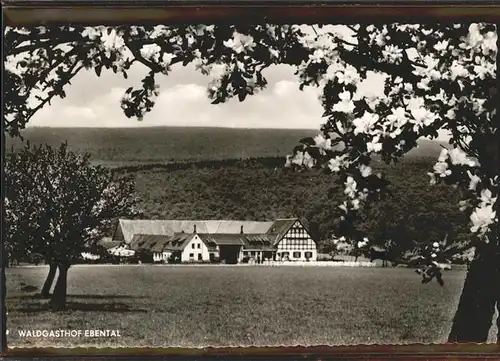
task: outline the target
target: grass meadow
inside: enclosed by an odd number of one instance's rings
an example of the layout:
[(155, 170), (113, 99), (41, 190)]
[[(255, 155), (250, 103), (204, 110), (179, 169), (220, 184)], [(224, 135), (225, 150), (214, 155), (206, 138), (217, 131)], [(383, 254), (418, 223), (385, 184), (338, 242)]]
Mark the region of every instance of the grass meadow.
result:
[[(79, 265), (69, 270), (67, 310), (56, 314), (49, 311), (47, 301), (36, 297), (48, 272), (48, 267), (20, 267), (6, 269), (8, 347), (86, 347), (174, 347), (316, 345), (434, 343), (446, 340), (464, 281), (465, 271), (457, 270), (446, 272), (444, 288), (436, 284), (422, 285), (412, 270), (379, 268), (227, 266)], [(330, 232), (332, 215), (326, 211), (332, 206), (329, 189), (335, 186), (331, 178), (304, 173), (296, 175), (260, 165), (240, 167), (217, 164), (219, 160), (276, 157), (283, 157), (291, 152), (301, 138), (316, 135), (316, 130), (298, 130), (159, 127), (127, 129), (66, 128), (30, 128), (23, 132), (24, 139), (34, 144), (47, 143), (55, 147), (66, 139), (71, 150), (90, 153), (93, 162), (114, 167), (131, 167), (124, 171), (133, 174), (147, 217), (165, 219), (274, 219), (278, 217), (298, 216), (307, 218), (318, 234)], [(411, 164), (399, 172), (398, 184), (402, 190), (395, 199), (404, 206), (418, 200), (419, 206), (411, 205), (420, 214), (431, 214), (433, 223), (438, 209), (448, 209), (448, 197), (425, 189), (428, 181), (422, 169)], [(120, 330), (121, 338), (19, 338), (18, 330), (65, 330), (99, 329)], [(210, 161), (215, 164), (176, 170), (146, 167), (155, 164)], [(424, 141), (412, 155), (437, 157), (441, 149), (437, 142)], [(21, 147), (19, 140), (7, 139), (7, 147)], [(443, 207), (428, 208), (425, 204), (436, 204), (444, 199)], [(26, 285), (34, 286), (38, 289), (26, 293)], [(415, 172), (425, 178), (417, 182)]]
[[(111, 266), (79, 265), (70, 270), (68, 284), (68, 310), (55, 314), (47, 310), (47, 301), (22, 291), (21, 283), (41, 288), (48, 269), (44, 267), (23, 267), (7, 269), (7, 315), (8, 343), (10, 347), (67, 346), (186, 347), (272, 345), (336, 345), (381, 343), (388, 344), (445, 342), (463, 283), (465, 272), (456, 270), (446, 272), (444, 288), (435, 283), (422, 285), (413, 271), (408, 269), (313, 267), (176, 266), (132, 265)], [(87, 338), (83, 339), (59, 338), (20, 338), (17, 331), (25, 329), (120, 329), (121, 338)]]

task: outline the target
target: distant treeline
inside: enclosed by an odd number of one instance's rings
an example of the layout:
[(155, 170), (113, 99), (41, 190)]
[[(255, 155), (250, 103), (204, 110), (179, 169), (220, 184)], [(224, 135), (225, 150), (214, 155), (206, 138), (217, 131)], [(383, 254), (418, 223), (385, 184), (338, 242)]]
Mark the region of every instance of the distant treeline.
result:
[(118, 172), (125, 172), (160, 171), (175, 171), (196, 168), (217, 169), (230, 167), (241, 168), (268, 168), (283, 167), (285, 163), (285, 159), (282, 157), (258, 157), (260, 158), (238, 159), (210, 160), (196, 161), (178, 161), (170, 163), (141, 163), (124, 165), (113, 168), (113, 171)]

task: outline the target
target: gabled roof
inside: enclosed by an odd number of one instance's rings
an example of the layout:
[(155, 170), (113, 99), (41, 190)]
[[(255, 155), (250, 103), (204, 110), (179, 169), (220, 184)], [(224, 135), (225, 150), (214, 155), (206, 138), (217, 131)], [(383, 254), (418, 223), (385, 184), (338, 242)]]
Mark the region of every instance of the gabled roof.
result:
[(243, 246), (247, 249), (254, 249), (271, 248), (274, 236), (265, 234), (197, 234), (206, 244), (210, 246), (223, 245), (223, 246), (228, 245)]
[(208, 244), (223, 245), (236, 245), (241, 246), (246, 245), (239, 234), (197, 234), (201, 239)]
[(172, 236), (176, 233), (193, 233), (196, 225), (196, 232), (204, 234), (235, 234), (240, 233), (242, 225), (244, 233), (256, 233), (263, 234), (267, 232), (274, 222), (239, 221), (225, 220), (130, 220), (120, 219), (117, 225), (123, 235), (123, 239), (125, 243), (130, 243), (134, 235), (139, 234), (157, 235)]
[(277, 219), (272, 225), (269, 229), (267, 233), (269, 235), (274, 235), (274, 243), (276, 243), (280, 241), (288, 231), (295, 223), (295, 222), (300, 220), (297, 218), (290, 218), (288, 219)]
[(258, 250), (271, 251), (276, 250), (272, 247), (275, 240), (275, 236), (267, 234), (251, 234), (249, 235), (243, 235), (245, 240), (245, 246), (244, 250)]
[(130, 243), (130, 248), (134, 250), (143, 249), (147, 249), (158, 252), (164, 251), (163, 250), (170, 240), (171, 237), (167, 236), (160, 235), (142, 234), (135, 234)]
[(278, 243), (296, 222), (301, 222), (297, 217), (287, 219), (278, 219), (273, 222), (240, 221), (218, 220), (203, 220), (199, 221), (193, 220), (128, 220), (120, 219), (114, 233), (114, 237), (121, 240), (133, 249), (147, 248), (159, 252), (166, 250), (176, 251), (183, 250), (195, 234), (199, 236), (209, 249), (213, 250), (218, 245), (241, 245), (248, 249), (261, 249), (274, 246)]
[(187, 245), (195, 235), (196, 234), (190, 233), (175, 233), (170, 239), (166, 247), (169, 250), (176, 251), (180, 251), (184, 250)]

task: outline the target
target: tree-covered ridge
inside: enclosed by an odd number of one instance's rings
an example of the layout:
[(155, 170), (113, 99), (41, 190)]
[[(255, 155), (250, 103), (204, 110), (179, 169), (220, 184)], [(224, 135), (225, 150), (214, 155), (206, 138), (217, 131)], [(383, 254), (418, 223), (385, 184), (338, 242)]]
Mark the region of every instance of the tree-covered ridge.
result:
[[(160, 163), (181, 161), (192, 161), (271, 157), (279, 157), (284, 158), (297, 144), (300, 139), (316, 135), (318, 130), (306, 129), (252, 129), (205, 127), (169, 127), (107, 128), (73, 128), (29, 127), (21, 132), (23, 139), (37, 145), (46, 144), (55, 147), (59, 146), (61, 140), (67, 141), (69, 150), (81, 153), (90, 153), (90, 158), (93, 162), (106, 165), (126, 165), (132, 163)], [(420, 146), (406, 156), (422, 156), (437, 157), (441, 149), (439, 142), (422, 139), (418, 141)], [(22, 149), (25, 144), (20, 138), (6, 138), (7, 148)]]
[[(283, 217), (297, 216), (305, 219), (314, 238), (321, 241), (328, 239), (331, 235), (340, 236), (337, 230), (342, 213), (338, 207), (343, 201), (342, 187), (336, 183), (337, 177), (320, 171), (314, 171), (297, 173), (283, 168), (283, 158), (258, 158), (260, 159), (189, 162), (165, 165), (134, 165), (117, 168), (117, 172), (133, 175), (146, 217), (154, 219), (230, 219), (267, 220)], [(458, 240), (468, 237), (467, 218), (457, 207), (459, 199), (454, 188), (443, 185), (430, 186), (425, 171), (432, 167), (433, 158), (406, 159), (396, 166), (388, 166), (379, 162), (375, 167), (386, 172), (391, 181), (389, 196), (365, 211), (363, 219), (357, 226), (371, 239), (381, 238), (385, 235), (403, 243), (414, 240), (425, 242), (444, 239), (445, 235)]]

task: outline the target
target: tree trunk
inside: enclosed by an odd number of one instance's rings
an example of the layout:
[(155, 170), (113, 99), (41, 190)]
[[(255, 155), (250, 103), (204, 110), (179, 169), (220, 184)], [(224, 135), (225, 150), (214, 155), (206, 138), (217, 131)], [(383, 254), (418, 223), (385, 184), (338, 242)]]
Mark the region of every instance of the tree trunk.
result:
[(54, 290), (51, 300), (51, 307), (52, 311), (57, 311), (65, 309), (66, 304), (67, 288), (67, 275), (69, 268), (69, 264), (59, 264), (58, 266), (59, 274)]
[(45, 298), (49, 296), (50, 292), (56, 273), (58, 266), (54, 263), (50, 263), (49, 273), (48, 274), (42, 289), (41, 292), (41, 296)]
[[(486, 342), (493, 320), (495, 308), (500, 312), (500, 244), (499, 237), (500, 229), (497, 222), (490, 234), (490, 244), (483, 245), (481, 250), (476, 249), (477, 256), (470, 264), (457, 311), (454, 318), (452, 328), (448, 340), (450, 342)], [(487, 144), (483, 156), (480, 160), (481, 166), (486, 170), (486, 174), (492, 178), (498, 175), (499, 154), (498, 143), (493, 140), (492, 144)], [(500, 83), (499, 78), (500, 72), (500, 36), (497, 36), (497, 55), (496, 61), (497, 69), (496, 91), (492, 96), (498, 100), (500, 93)], [(498, 138), (498, 124), (500, 124), (500, 112), (497, 105), (495, 118), (496, 138)], [(498, 332), (496, 341), (500, 343), (500, 314), (497, 319)], [(496, 215), (500, 214), (499, 204), (498, 200), (495, 205)], [(500, 23), (496, 23), (497, 35), (500, 34)]]
[(497, 334), (497, 343), (499, 343), (500, 345), (500, 294), (499, 297), (497, 299)]
[(497, 248), (493, 245), (487, 245), (471, 263), (466, 278), (459, 303), (448, 339), (448, 342), (455, 343), (462, 343), (464, 342), (477, 343), (487, 342), (489, 332), (492, 325), (495, 309), (499, 293), (500, 283), (499, 260), (496, 254)]

